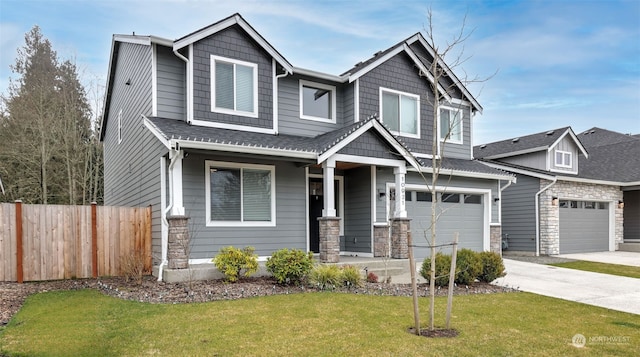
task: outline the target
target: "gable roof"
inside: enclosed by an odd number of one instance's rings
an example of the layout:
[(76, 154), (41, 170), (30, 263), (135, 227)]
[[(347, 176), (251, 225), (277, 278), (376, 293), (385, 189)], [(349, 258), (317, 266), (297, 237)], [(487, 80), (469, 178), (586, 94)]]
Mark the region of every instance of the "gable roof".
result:
[(474, 147), (474, 157), (480, 159), (496, 159), (548, 150), (554, 146), (567, 135), (571, 136), (581, 152), (588, 157), (587, 152), (578, 138), (570, 127), (561, 128), (510, 139), (479, 145)]
[(195, 31), (176, 40), (173, 44), (173, 49), (178, 50), (209, 36), (234, 25), (238, 25), (257, 43), (279, 63), (280, 63), (289, 74), (293, 73), (293, 66), (265, 39), (238, 13), (232, 15), (215, 23)]
[[(430, 54), (432, 59), (435, 58), (435, 51), (419, 32), (410, 37), (382, 51), (377, 52), (370, 58), (362, 62), (357, 63), (356, 65), (342, 74), (341, 77), (346, 78), (350, 82), (354, 81), (386, 61), (399, 53), (404, 52), (408, 55), (424, 75), (433, 83), (434, 79), (429, 70), (430, 63), (425, 59), (420, 58), (409, 46), (417, 42)], [(468, 90), (451, 69), (440, 57), (438, 64), (472, 105), (474, 111), (482, 112), (483, 108), (472, 94)], [(440, 93), (444, 95), (447, 100), (452, 100), (447, 91), (442, 87), (441, 83), (438, 83), (438, 89)]]

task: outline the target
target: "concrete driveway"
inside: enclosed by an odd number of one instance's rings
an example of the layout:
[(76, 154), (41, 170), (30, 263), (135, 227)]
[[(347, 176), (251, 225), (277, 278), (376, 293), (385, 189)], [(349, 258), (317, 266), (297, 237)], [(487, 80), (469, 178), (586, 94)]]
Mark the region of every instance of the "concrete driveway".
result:
[(608, 251), (606, 252), (582, 253), (556, 255), (557, 257), (571, 259), (604, 263), (633, 266), (640, 267), (640, 253), (636, 252), (614, 251)]
[(515, 288), (524, 291), (538, 294), (587, 304), (630, 313), (640, 314), (640, 279), (617, 276), (556, 267), (541, 264), (519, 261), (508, 259), (504, 259), (507, 275), (494, 281), (493, 284)]

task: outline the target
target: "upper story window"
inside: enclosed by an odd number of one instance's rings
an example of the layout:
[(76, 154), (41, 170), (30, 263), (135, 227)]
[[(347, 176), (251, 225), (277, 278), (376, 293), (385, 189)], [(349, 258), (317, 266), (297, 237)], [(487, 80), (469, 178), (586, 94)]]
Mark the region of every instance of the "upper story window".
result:
[(257, 117), (258, 115), (258, 96), (257, 73), (257, 64), (248, 62), (211, 55), (211, 89), (212, 111), (216, 112), (239, 115)]
[(573, 153), (564, 151), (556, 150), (555, 153), (555, 166), (559, 167), (563, 167), (570, 168), (572, 167), (572, 154)]
[(441, 107), (439, 111), (440, 140), (458, 144), (463, 144), (462, 127), (462, 110), (458, 109), (451, 108), (445, 107)]
[(380, 88), (380, 113), (382, 113), (381, 121), (387, 125), (394, 134), (403, 136), (419, 138), (419, 106), (420, 100), (418, 95), (411, 94), (384, 88)]
[(304, 119), (334, 122), (336, 122), (336, 87), (328, 85), (303, 80), (299, 80), (300, 85), (299, 88), (300, 94), (300, 117)]
[(224, 162), (206, 161), (206, 216), (208, 226), (275, 226), (275, 167), (268, 165), (260, 165), (240, 164)]

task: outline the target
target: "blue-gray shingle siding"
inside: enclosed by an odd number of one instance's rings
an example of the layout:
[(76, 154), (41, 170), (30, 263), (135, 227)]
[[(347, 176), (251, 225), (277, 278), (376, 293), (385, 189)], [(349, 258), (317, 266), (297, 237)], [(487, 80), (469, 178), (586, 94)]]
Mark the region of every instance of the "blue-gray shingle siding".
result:
[(157, 82), (157, 116), (171, 119), (186, 120), (185, 96), (186, 78), (185, 62), (176, 57), (171, 48), (165, 47), (160, 45), (156, 45), (156, 60)]
[(344, 236), (344, 250), (352, 252), (362, 252), (371, 253), (371, 230), (372, 226), (371, 213), (371, 171), (369, 167), (361, 167), (345, 171), (345, 195)]
[(503, 191), (501, 200), (502, 210), (502, 231), (503, 235), (508, 234), (509, 251), (520, 251), (535, 252), (535, 246), (536, 227), (535, 202), (535, 194), (540, 188), (540, 183), (538, 178), (522, 175), (517, 175), (517, 182), (513, 184)]

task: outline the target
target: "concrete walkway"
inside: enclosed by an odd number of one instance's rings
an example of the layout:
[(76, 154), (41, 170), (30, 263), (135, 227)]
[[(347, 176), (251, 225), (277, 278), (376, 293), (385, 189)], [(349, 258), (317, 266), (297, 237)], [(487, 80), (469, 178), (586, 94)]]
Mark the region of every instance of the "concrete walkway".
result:
[(597, 262), (603, 263), (633, 266), (640, 267), (640, 253), (636, 252), (614, 251), (610, 251), (606, 252), (585, 253), (567, 254), (563, 254), (557, 255), (557, 257), (578, 260)]
[(528, 292), (587, 304), (630, 313), (640, 314), (640, 279), (617, 276), (556, 267), (508, 259), (504, 259), (507, 275), (492, 283), (501, 286), (506, 286)]

